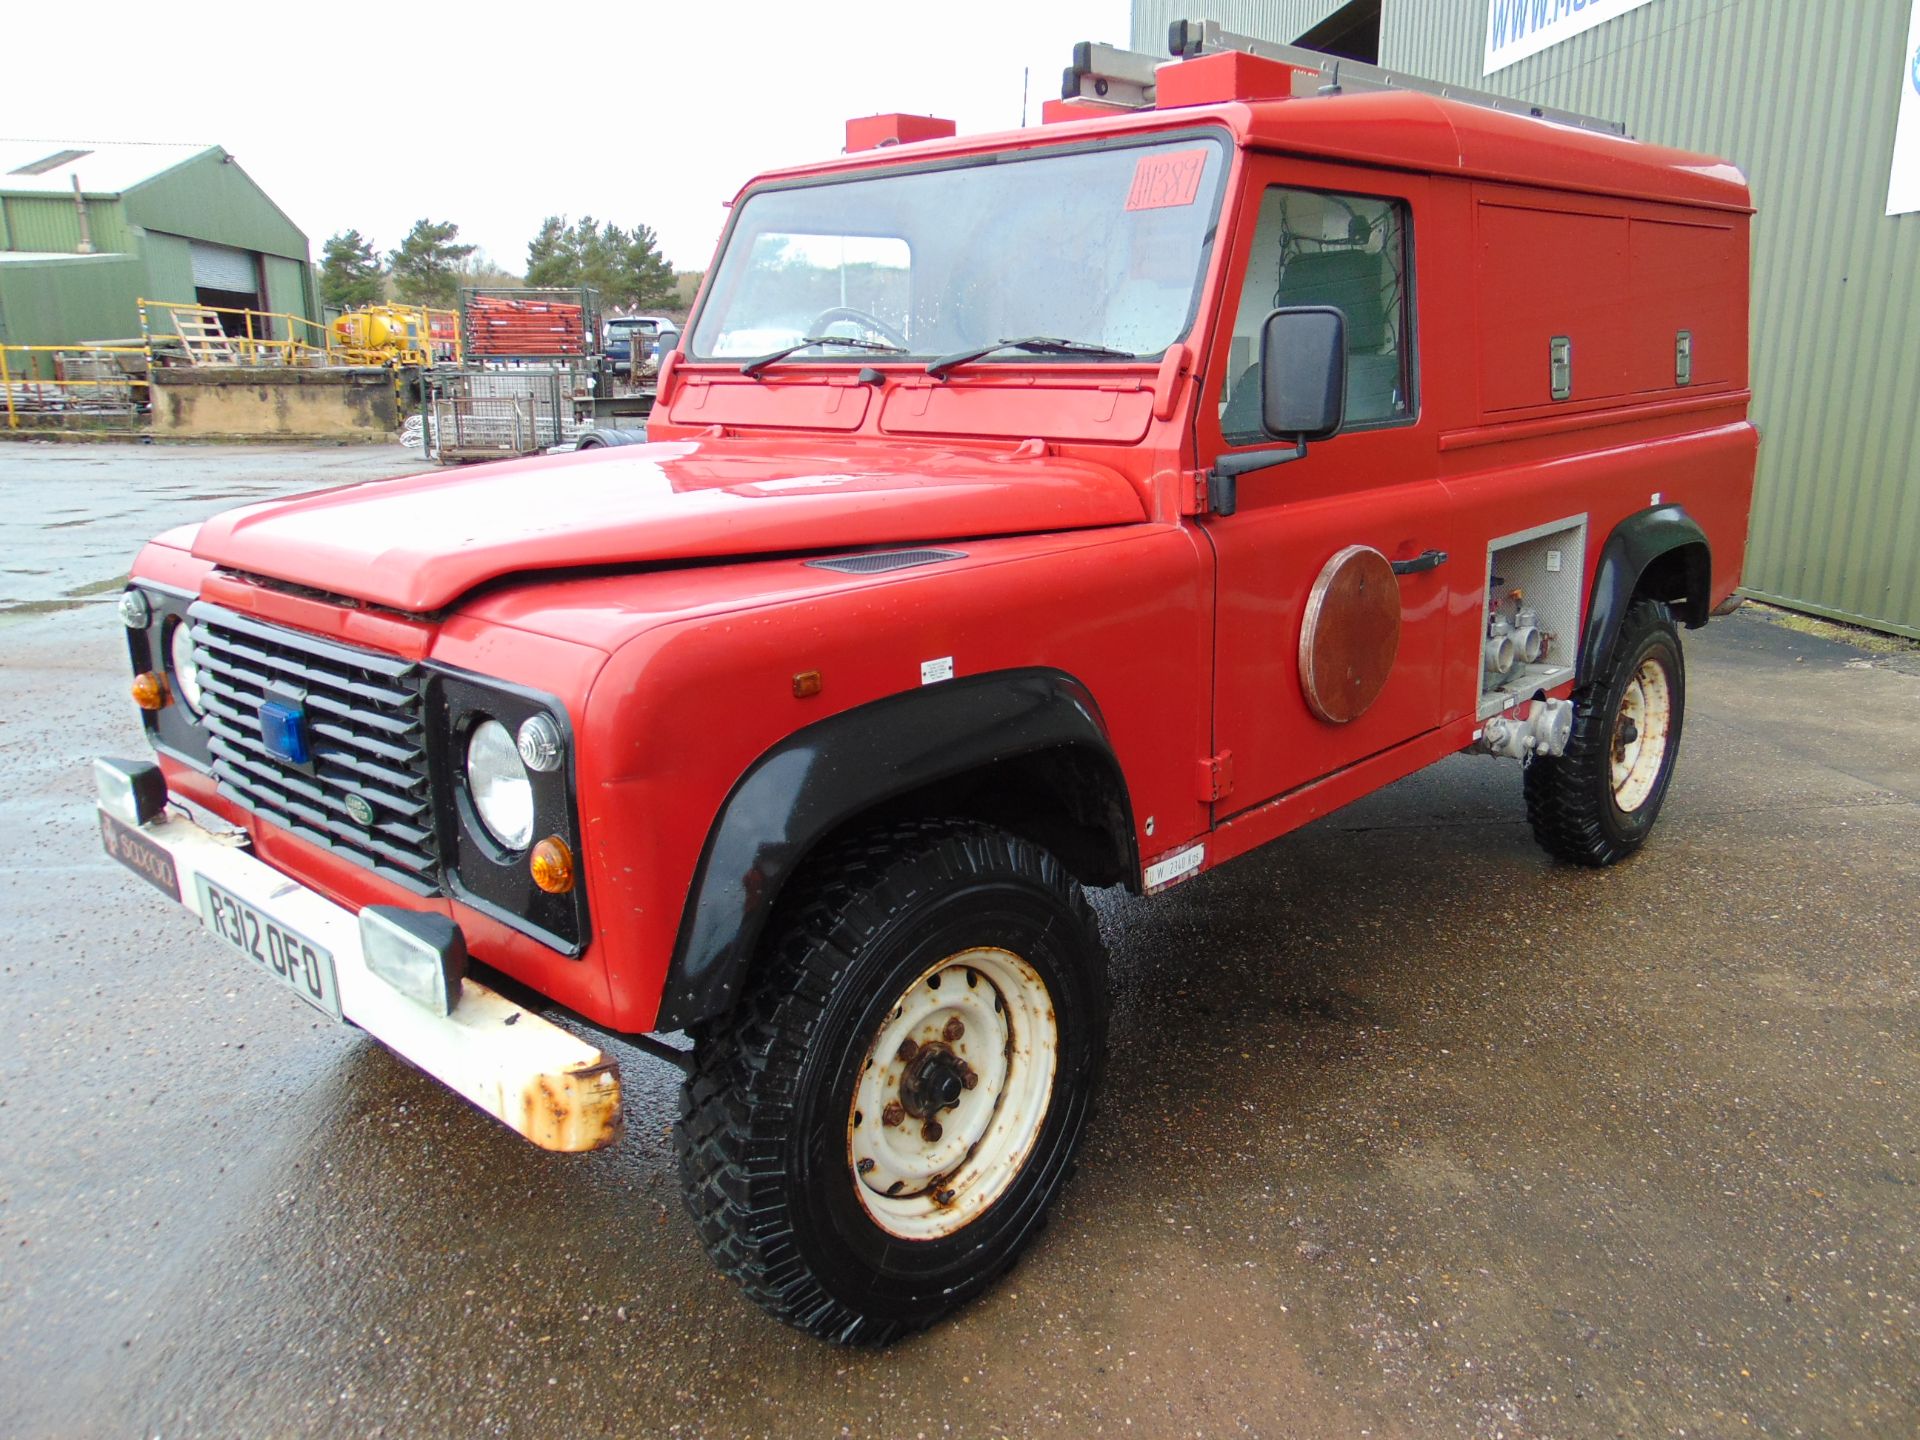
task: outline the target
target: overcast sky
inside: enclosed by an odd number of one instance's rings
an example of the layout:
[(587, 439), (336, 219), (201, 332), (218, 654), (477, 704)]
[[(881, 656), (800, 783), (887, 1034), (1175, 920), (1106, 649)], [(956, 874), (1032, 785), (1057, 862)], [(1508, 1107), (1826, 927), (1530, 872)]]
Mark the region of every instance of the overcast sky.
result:
[(451, 220), (509, 271), (524, 270), (526, 243), (548, 213), (653, 225), (668, 259), (682, 270), (706, 267), (727, 201), (754, 172), (840, 153), (847, 117), (900, 110), (956, 119), (963, 134), (1019, 126), (1023, 67), (1030, 68), (1029, 123), (1058, 88), (1075, 40), (1128, 43), (1127, 0), (967, 0), (967, 4), (860, 4), (711, 0), (704, 4), (287, 6), (184, 0), (164, 5), (98, 0), (77, 12), (59, 4), (13, 4), (3, 27), (9, 62), (3, 131), (29, 139), (218, 142), (307, 233), (315, 260), (326, 236), (352, 226), (390, 250), (418, 217)]

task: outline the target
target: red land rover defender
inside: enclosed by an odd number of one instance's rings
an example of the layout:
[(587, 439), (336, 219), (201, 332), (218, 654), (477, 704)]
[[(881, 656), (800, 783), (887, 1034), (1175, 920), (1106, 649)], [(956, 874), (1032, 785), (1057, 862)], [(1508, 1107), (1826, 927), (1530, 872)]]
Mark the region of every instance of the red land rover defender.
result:
[(1681, 636), (1730, 601), (1740, 572), (1758, 435), (1747, 417), (1748, 188), (1733, 165), (1489, 106), (1349, 83), (1242, 52), (1162, 65), (1154, 106), (1084, 108), (1037, 130), (902, 143), (756, 179), (740, 193), (680, 350), (664, 364), (649, 444), (355, 486), (231, 511), (147, 545), (122, 603), (153, 762), (99, 762), (105, 845), (225, 941), (329, 1013), (360, 1026), (538, 1144), (563, 1151), (608, 1145), (622, 1129), (617, 1065), (575, 1029), (616, 1032), (688, 1068), (676, 1131), (687, 1205), (715, 1261), (776, 1316), (837, 1341), (879, 1341), (925, 1324), (990, 1286), (1041, 1224), (1082, 1140), (1106, 1048), (1103, 943), (1082, 887), (1164, 890), (1462, 749), (1514, 757), (1539, 841), (1569, 863), (1610, 865), (1644, 844), (1671, 779), (1685, 707)]

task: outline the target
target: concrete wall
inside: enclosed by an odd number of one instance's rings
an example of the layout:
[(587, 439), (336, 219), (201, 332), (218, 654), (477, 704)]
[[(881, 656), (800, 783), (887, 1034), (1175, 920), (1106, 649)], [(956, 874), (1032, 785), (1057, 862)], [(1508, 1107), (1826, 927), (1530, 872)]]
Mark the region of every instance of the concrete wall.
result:
[(399, 409), (391, 375), (378, 367), (320, 370), (212, 367), (189, 369), (158, 369), (153, 376), (153, 433), (166, 438), (293, 439), (390, 439), (399, 423)]

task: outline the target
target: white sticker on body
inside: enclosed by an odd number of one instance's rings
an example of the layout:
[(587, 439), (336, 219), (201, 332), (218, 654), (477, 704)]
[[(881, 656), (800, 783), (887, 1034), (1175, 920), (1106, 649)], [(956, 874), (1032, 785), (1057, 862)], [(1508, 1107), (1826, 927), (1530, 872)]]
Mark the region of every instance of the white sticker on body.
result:
[(954, 674), (954, 662), (952, 656), (948, 656), (921, 662), (921, 684), (925, 685), (952, 679)]
[(1146, 867), (1143, 876), (1145, 890), (1150, 894), (1198, 871), (1204, 862), (1205, 854), (1204, 842), (1187, 847), (1164, 859)]

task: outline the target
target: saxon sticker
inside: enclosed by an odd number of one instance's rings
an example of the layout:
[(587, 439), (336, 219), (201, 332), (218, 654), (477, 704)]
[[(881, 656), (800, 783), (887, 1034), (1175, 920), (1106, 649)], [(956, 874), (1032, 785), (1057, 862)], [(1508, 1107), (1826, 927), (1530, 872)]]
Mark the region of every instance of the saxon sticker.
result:
[(1137, 160), (1125, 207), (1129, 211), (1190, 206), (1195, 201), (1204, 172), (1208, 151), (1203, 147), (1182, 151), (1144, 154)]
[(1190, 846), (1146, 867), (1143, 877), (1145, 891), (1151, 894), (1193, 874), (1199, 870), (1204, 861), (1206, 847), (1202, 843)]

